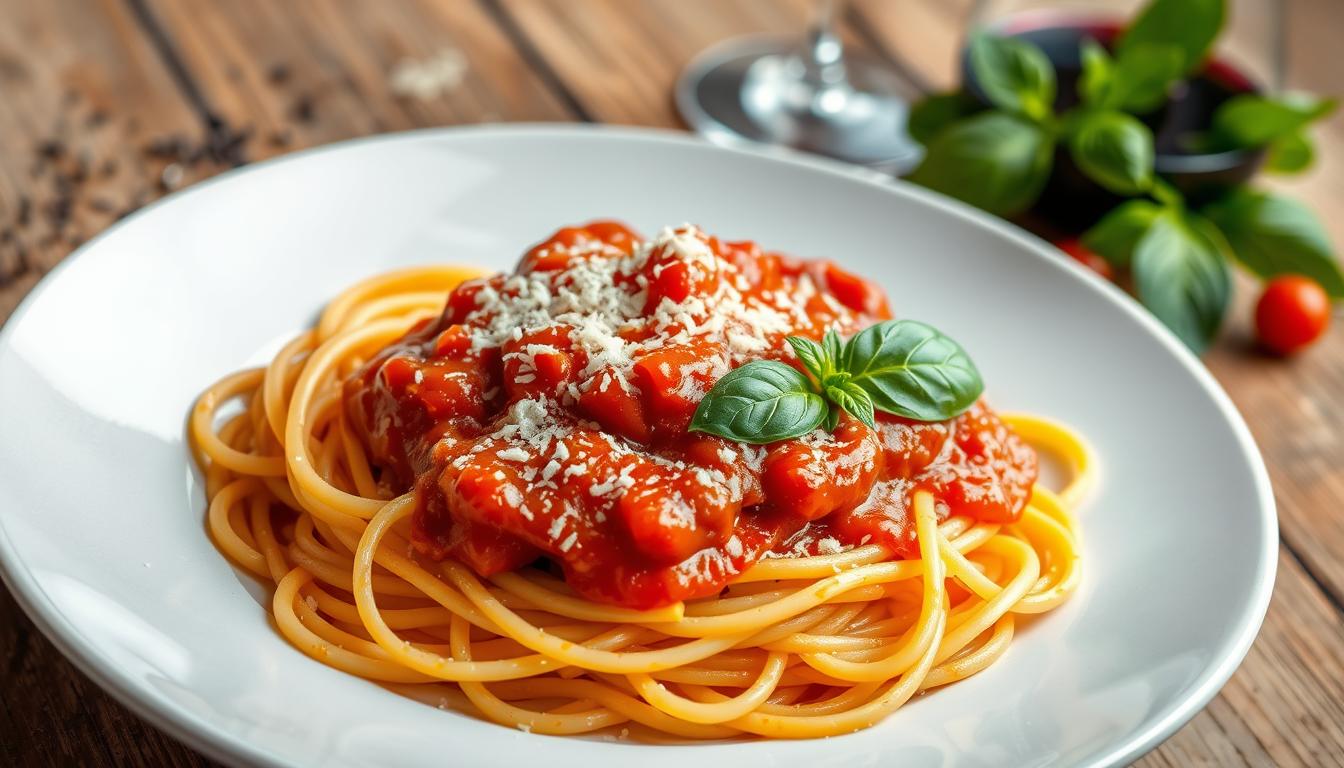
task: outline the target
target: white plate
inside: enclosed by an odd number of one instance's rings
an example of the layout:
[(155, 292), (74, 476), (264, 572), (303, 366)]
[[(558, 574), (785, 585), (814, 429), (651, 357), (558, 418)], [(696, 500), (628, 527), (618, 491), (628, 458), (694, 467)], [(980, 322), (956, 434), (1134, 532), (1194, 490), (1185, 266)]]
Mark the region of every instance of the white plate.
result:
[[(1274, 575), (1277, 534), (1270, 484), (1252, 439), (1229, 400), (1194, 358), (1128, 298), (1001, 222), (912, 187), (880, 183), (819, 161), (725, 150), (666, 133), (552, 127), (430, 131), (354, 142), (225, 175), (157, 204), (99, 236), (42, 282), (0, 332), (0, 562), (6, 582), (41, 629), (88, 675), (144, 717), (216, 758), (273, 765), (436, 765), (653, 766), (894, 765), (915, 766), (1108, 765), (1128, 762), (1170, 734), (1212, 697), (1244, 656), (1264, 615)], [(967, 346), (983, 372), (993, 404), (1065, 419), (1091, 438), (1104, 464), (1100, 490), (1084, 513), (1085, 584), (1069, 603), (1023, 629), (1004, 658), (983, 674), (915, 700), (876, 728), (835, 739), (665, 747), (530, 735), (427, 707), (311, 661), (285, 643), (267, 620), (262, 589), (219, 557), (203, 529), (203, 494), (184, 447), (184, 419), (195, 394), (221, 374), (264, 359), (344, 285), (396, 265), (448, 261), (508, 268), (525, 246), (560, 225), (597, 217), (621, 218), (644, 230), (683, 221), (803, 256), (829, 256), (886, 286), (897, 314), (933, 322)]]

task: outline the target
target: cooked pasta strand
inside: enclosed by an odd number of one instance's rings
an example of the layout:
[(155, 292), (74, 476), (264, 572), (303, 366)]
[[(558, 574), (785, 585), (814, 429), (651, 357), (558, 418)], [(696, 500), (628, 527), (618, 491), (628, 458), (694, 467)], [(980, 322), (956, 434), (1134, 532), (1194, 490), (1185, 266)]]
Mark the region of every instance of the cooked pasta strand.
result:
[(228, 375), (202, 393), (189, 418), (191, 446), (205, 478), (208, 530), (220, 551), (249, 573), (275, 583), (271, 611), (280, 633), (296, 648), (324, 664), (404, 690), (461, 690), (452, 696), (494, 721), (545, 734), (580, 734), (623, 725), (685, 739), (830, 736), (868, 727), (906, 703), (914, 694), (971, 676), (999, 659), (1014, 637), (1016, 615), (1051, 610), (1077, 589), (1081, 576), (1079, 529), (1073, 511), (1096, 480), (1095, 462), (1086, 443), (1063, 425), (1033, 416), (1005, 416), (1004, 421), (1037, 448), (1059, 457), (1073, 475), (1061, 490), (1037, 486), (1019, 521), (1004, 526), (955, 516), (941, 521), (933, 495), (916, 491), (911, 504), (919, 556), (898, 560), (888, 548), (874, 543), (823, 556), (760, 559), (722, 594), (645, 611), (616, 607), (580, 598), (554, 577), (529, 569), (481, 578), (459, 562), (424, 563), (410, 552), (407, 523), (415, 507), (412, 494), (391, 498), (341, 409), (341, 376), (441, 306), (443, 293), (477, 273), (469, 268), (429, 267), (397, 271), (359, 283), (331, 302), (316, 328), (299, 334), (267, 366)]

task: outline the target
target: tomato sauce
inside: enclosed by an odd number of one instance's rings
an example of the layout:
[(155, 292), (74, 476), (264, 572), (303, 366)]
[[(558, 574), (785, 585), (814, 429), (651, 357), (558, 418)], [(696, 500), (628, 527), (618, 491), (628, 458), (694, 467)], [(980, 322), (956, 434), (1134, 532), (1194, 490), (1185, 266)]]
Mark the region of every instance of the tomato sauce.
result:
[(598, 222), (560, 230), (525, 254), (515, 272), (466, 282), (452, 292), (440, 317), (422, 323), (356, 371), (345, 383), (346, 411), (389, 492), (414, 491), (413, 545), (423, 557), (459, 559), (484, 577), (546, 559), (560, 569), (571, 588), (590, 599), (642, 609), (715, 593), (761, 557), (825, 554), (876, 541), (905, 557), (917, 556), (910, 499), (921, 488), (935, 495), (940, 516), (966, 515), (981, 521), (1011, 522), (1021, 515), (1037, 473), (1036, 454), (981, 402), (950, 422), (921, 423), (879, 413), (876, 431), (845, 415), (832, 434), (820, 429), (799, 438), (756, 447), (686, 430), (698, 403), (721, 375), (752, 359), (776, 359), (800, 367), (784, 338), (791, 334), (817, 339), (829, 328), (847, 336), (892, 315), (881, 289), (827, 261), (796, 259), (743, 242), (724, 242), (689, 226), (667, 228), (647, 241), (617, 222)]

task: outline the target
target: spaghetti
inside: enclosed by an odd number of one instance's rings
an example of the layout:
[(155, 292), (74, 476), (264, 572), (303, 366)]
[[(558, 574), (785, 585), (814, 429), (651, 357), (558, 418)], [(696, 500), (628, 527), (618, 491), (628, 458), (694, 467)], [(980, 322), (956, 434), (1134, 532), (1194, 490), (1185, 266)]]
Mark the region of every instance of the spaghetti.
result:
[(932, 491), (915, 489), (911, 496), (913, 543), (906, 551), (877, 541), (828, 552), (778, 553), (755, 560), (713, 594), (638, 608), (591, 599), (535, 564), (483, 576), (456, 556), (435, 561), (416, 545), (417, 494), (388, 482), (351, 419), (345, 385), (382, 350), (442, 311), (443, 295), (478, 274), (465, 268), (435, 267), (397, 271), (361, 282), (330, 302), (314, 328), (298, 335), (265, 367), (231, 374), (202, 393), (189, 419), (193, 450), (204, 474), (209, 530), (219, 549), (240, 567), (275, 584), (271, 609), (276, 626), (293, 646), (324, 664), (379, 683), (465, 704), (491, 721), (545, 734), (580, 734), (616, 728), (687, 739), (819, 737), (870, 727), (922, 691), (956, 682), (988, 667), (1006, 652), (1021, 617), (1048, 611), (1063, 602), (1079, 583), (1079, 531), (1072, 512), (1093, 480), (1092, 460), (1083, 441), (1061, 425), (1026, 415), (1002, 417), (1018, 436), (1066, 464), (1072, 477), (1059, 491), (1035, 483), (1015, 522), (988, 522), (948, 511)]

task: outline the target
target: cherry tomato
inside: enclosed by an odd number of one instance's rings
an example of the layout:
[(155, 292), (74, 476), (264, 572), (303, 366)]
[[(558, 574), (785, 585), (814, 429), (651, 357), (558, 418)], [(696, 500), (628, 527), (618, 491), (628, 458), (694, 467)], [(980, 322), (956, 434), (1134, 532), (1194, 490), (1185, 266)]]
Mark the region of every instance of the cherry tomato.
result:
[(1069, 238), (1054, 242), (1054, 244), (1072, 258), (1093, 271), (1105, 279), (1110, 280), (1114, 279), (1114, 271), (1109, 262), (1083, 245), (1081, 241), (1076, 238)]
[(1255, 315), (1257, 334), (1262, 344), (1271, 351), (1281, 355), (1291, 354), (1310, 344), (1322, 335), (1328, 326), (1331, 308), (1329, 298), (1319, 284), (1308, 278), (1296, 275), (1287, 275), (1275, 278), (1268, 282), (1256, 306)]

